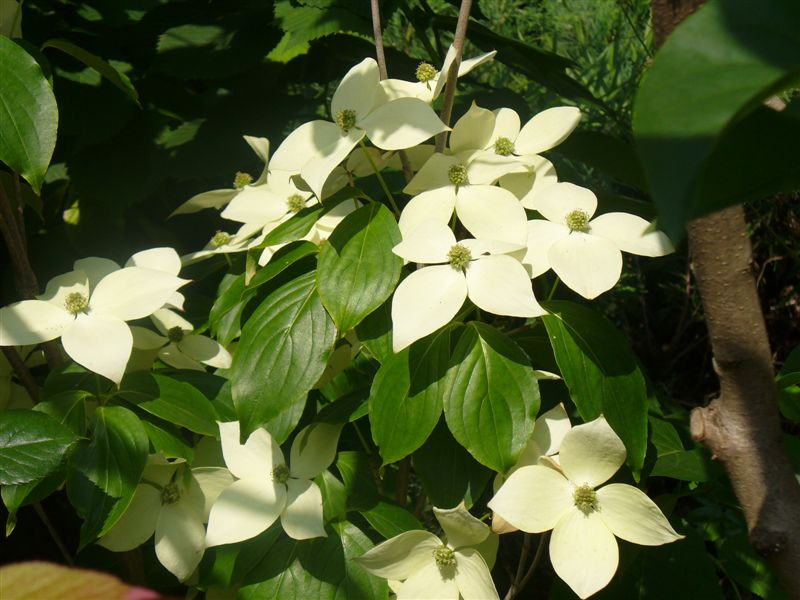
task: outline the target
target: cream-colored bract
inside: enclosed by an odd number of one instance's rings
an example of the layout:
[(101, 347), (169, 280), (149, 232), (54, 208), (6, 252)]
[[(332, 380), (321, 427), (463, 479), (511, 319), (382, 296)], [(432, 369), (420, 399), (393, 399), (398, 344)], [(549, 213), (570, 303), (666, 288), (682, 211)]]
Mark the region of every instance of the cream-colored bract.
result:
[(681, 539), (660, 510), (640, 489), (624, 484), (610, 484), (602, 486), (624, 464), (626, 453), (623, 443), (602, 416), (593, 421), (573, 428), (564, 435), (561, 443), (558, 463), (523, 466), (511, 474), (490, 502), (489, 507), (511, 525), (529, 533), (539, 533), (553, 529), (549, 547), (551, 561), (555, 571), (579, 597), (585, 598), (604, 588), (612, 579), (618, 565), (618, 548), (615, 536), (633, 543), (645, 545), (660, 545)]
[(279, 518), (284, 531), (291, 537), (299, 540), (326, 536), (323, 520), (321, 491), (312, 479), (323, 472), (334, 460), (341, 424), (313, 423), (300, 431), (292, 443), (289, 466), (285, 462), (281, 449), (266, 429), (258, 428), (241, 445), (239, 422), (219, 422), (223, 455), (227, 466), (237, 480), (221, 493), (211, 509), (206, 540), (207, 547), (237, 542), (252, 538), (267, 529)]
[(426, 598), (435, 598), (439, 600), (487, 600), (499, 598), (489, 570), (494, 563), (498, 542), (497, 536), (483, 523), (471, 515), (462, 503), (452, 509), (432, 509), (447, 538), (444, 542), (431, 532), (420, 530), (407, 531), (380, 544), (356, 559), (362, 567), (373, 574), (390, 580), (398, 600)]
[(612, 288), (620, 278), (622, 266), (622, 251), (644, 256), (662, 256), (675, 251), (670, 241), (661, 231), (653, 231), (650, 223), (638, 216), (619, 212), (607, 213), (593, 218), (597, 205), (597, 198), (591, 190), (569, 183), (561, 182), (545, 187), (533, 198), (531, 206), (546, 218), (528, 221), (528, 251), (523, 261), (531, 277), (536, 277), (551, 268), (567, 286), (584, 297), (591, 299)]
[(75, 270), (53, 278), (47, 285), (44, 293), (35, 300), (25, 300), (0, 309), (0, 346), (13, 346), (39, 343), (60, 337), (66, 353), (79, 364), (119, 384), (132, 349), (132, 335), (126, 321), (147, 317), (167, 303), (179, 287), (189, 282), (164, 271), (136, 266), (122, 268), (107, 259), (87, 258), (74, 262)]

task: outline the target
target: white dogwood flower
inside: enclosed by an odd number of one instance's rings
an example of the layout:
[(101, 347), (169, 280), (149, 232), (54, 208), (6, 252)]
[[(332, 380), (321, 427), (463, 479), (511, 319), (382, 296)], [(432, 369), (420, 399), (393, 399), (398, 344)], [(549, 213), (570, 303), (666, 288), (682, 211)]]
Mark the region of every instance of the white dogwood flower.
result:
[(497, 538), (484, 523), (472, 516), (462, 504), (453, 509), (445, 510), (434, 507), (434, 512), (446, 536), (445, 542), (429, 531), (415, 530), (404, 532), (374, 547), (356, 559), (363, 568), (375, 575), (392, 581), (403, 581), (398, 585), (391, 585), (399, 600), (433, 598), (440, 600), (487, 600), (499, 598), (489, 570), (497, 550)]
[(519, 260), (507, 254), (518, 249), (517, 245), (486, 239), (465, 239), (458, 242), (449, 227), (437, 221), (429, 220), (423, 222), (399, 244), (392, 249), (394, 253), (408, 261), (431, 265), (416, 270), (403, 280), (396, 289), (392, 302), (393, 348), (397, 352), (448, 323), (457, 313), (467, 297), (479, 308), (493, 314), (526, 317), (540, 316), (545, 313), (534, 297), (527, 273)]
[(233, 482), (233, 476), (224, 468), (204, 467), (190, 470), (181, 460), (169, 462), (159, 455), (152, 455), (149, 459), (141, 480), (125, 513), (104, 536), (99, 539), (98, 544), (114, 552), (124, 552), (138, 547), (155, 534), (155, 551), (160, 563), (180, 580), (185, 580), (194, 572), (202, 557), (205, 546), (205, 533), (204, 524), (208, 519), (210, 508), (220, 492)]
[(48, 282), (44, 293), (35, 300), (24, 300), (0, 309), (0, 346), (35, 344), (60, 337), (65, 351), (74, 360), (89, 370), (109, 378), (117, 384), (121, 381), (132, 347), (132, 335), (126, 321), (146, 317), (163, 306), (177, 289), (188, 282), (163, 271), (140, 267), (121, 268), (113, 261), (97, 258), (87, 258), (74, 262), (74, 270), (54, 278)]
[(612, 288), (620, 278), (622, 266), (622, 251), (644, 256), (661, 256), (673, 252), (674, 248), (666, 235), (659, 231), (651, 231), (651, 224), (637, 216), (619, 212), (607, 213), (592, 219), (597, 207), (597, 197), (589, 190), (570, 183), (557, 183), (544, 188), (535, 196), (533, 208), (546, 218), (528, 221), (528, 251), (523, 261), (533, 278), (551, 268), (568, 287), (586, 298), (591, 299)]
[(237, 480), (221, 493), (211, 510), (206, 541), (207, 547), (238, 542), (254, 537), (268, 528), (280, 517), (282, 527), (289, 536), (298, 540), (326, 536), (324, 529), (321, 491), (312, 479), (323, 472), (334, 460), (341, 424), (314, 423), (300, 430), (292, 444), (290, 465), (286, 464), (281, 449), (265, 428), (256, 429), (241, 445), (239, 422), (219, 423), (223, 455), (227, 466)]
[(597, 592), (610, 582), (618, 566), (618, 546), (615, 536), (633, 543), (645, 545), (661, 545), (682, 538), (674, 530), (657, 505), (636, 487), (625, 484), (603, 484), (615, 474), (625, 461), (626, 451), (623, 444), (602, 416), (593, 421), (573, 428), (563, 436), (559, 454), (559, 471), (551, 466), (535, 465), (525, 466), (512, 473), (488, 505), (508, 523), (528, 533), (541, 533), (553, 529), (549, 545), (550, 558), (555, 571), (579, 597), (585, 598)]
[(521, 128), (519, 115), (513, 110), (508, 108), (502, 108), (495, 111), (495, 125), (485, 149), (489, 150), (500, 156), (516, 156), (524, 160), (528, 157), (534, 156), (553, 148), (565, 140), (579, 124), (581, 116), (580, 110), (575, 107), (561, 106), (544, 110), (533, 117)]

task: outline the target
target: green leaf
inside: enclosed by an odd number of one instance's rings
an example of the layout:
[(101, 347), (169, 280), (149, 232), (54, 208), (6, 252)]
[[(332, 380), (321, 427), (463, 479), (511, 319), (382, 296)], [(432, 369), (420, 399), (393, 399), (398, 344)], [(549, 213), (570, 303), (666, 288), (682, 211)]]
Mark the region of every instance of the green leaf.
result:
[(198, 390), (188, 383), (176, 380), (168, 376), (145, 372), (136, 372), (126, 375), (116, 396), (121, 398), (162, 419), (201, 434), (215, 437), (219, 435), (217, 424), (218, 416), (211, 402)]
[(303, 209), (290, 218), (273, 229), (268, 233), (259, 245), (254, 247), (254, 249), (264, 248), (275, 245), (299, 240), (308, 233), (321, 216), (325, 215), (342, 202), (363, 194), (360, 189), (348, 187), (326, 199), (322, 205), (316, 205)]
[(54, 94), (39, 65), (24, 49), (7, 37), (0, 36), (0, 93), (0, 160), (24, 177), (38, 194), (44, 181), (44, 177), (55, 146), (58, 122), (58, 111)]
[(371, 203), (347, 215), (335, 229), (321, 249), (317, 274), (319, 293), (323, 303), (341, 332), (349, 331), (388, 299), (397, 284), (403, 263), (402, 259), (392, 253), (392, 248), (402, 240), (394, 215), (380, 203)]
[(756, 554), (745, 532), (725, 537), (718, 548), (719, 565), (728, 577), (759, 597), (771, 600), (789, 600), (765, 558)]
[(354, 559), (372, 547), (372, 543), (358, 528), (347, 522), (333, 523), (327, 529), (328, 537), (299, 541), (286, 537), (280, 538), (267, 552), (261, 561), (248, 575), (248, 579), (254, 579), (261, 582), (241, 587), (238, 596), (244, 600), (260, 600), (264, 598), (311, 598), (322, 600), (335, 600), (341, 598), (357, 600), (369, 600), (387, 597), (387, 585), (385, 580), (367, 573)]
[(514, 465), (532, 433), (534, 420), (540, 405), (539, 389), (527, 356), (511, 339), (489, 325), (473, 321), (467, 325), (454, 350), (444, 385), (443, 407), (447, 423), (455, 439), (462, 445), (481, 463), (497, 471), (506, 471)]
[(388, 539), (406, 531), (418, 529), (423, 529), (422, 524), (407, 510), (393, 503), (383, 500), (379, 500), (375, 505), (368, 509), (360, 511), (369, 524), (379, 533), (385, 538)]
[(82, 390), (70, 390), (48, 396), (46, 400), (40, 402), (32, 409), (49, 415), (60, 423), (66, 426), (78, 436), (83, 436), (86, 430), (86, 417), (85, 400), (91, 397), (92, 393)]
[(664, 476), (687, 481), (708, 481), (710, 477), (708, 471), (708, 462), (706, 457), (699, 449), (685, 450), (682, 442), (675, 428), (669, 422), (653, 417), (649, 417), (652, 432), (651, 440), (657, 451), (656, 461), (651, 471), (650, 476)]
[(415, 472), (420, 479), (431, 503), (435, 506), (445, 508), (454, 507), (463, 500), (468, 509), (481, 495), (492, 474), (490, 470), (479, 463), (453, 438), (444, 421), (440, 422), (426, 442), (413, 454), (413, 463)]
[(758, 198), (800, 184), (800, 167), (786, 155), (787, 143), (797, 137), (800, 126), (795, 115), (778, 113), (760, 106), (763, 99), (795, 85), (800, 69), (800, 34), (794, 24), (800, 20), (800, 4), (789, 0), (767, 0), (755, 11), (747, 0), (710, 0), (678, 26), (663, 45), (642, 80), (635, 100), (633, 126), (638, 148), (654, 200), (659, 209), (659, 224), (675, 241), (683, 237), (685, 225), (691, 219), (748, 199)]
[(378, 362), (384, 363), (394, 354), (392, 344), (391, 300), (389, 299), (363, 319), (356, 327), (356, 335), (361, 343)]
[(369, 398), (369, 412), (372, 437), (379, 449), (384, 465), (395, 462), (412, 453), (424, 443), (438, 422), (442, 409), (442, 398), (446, 392), (444, 379), (450, 358), (450, 343), (452, 327), (445, 327), (389, 358), (379, 369), (374, 379)]
[(183, 458), (191, 464), (194, 458), (194, 450), (182, 436), (180, 430), (176, 427), (163, 421), (156, 423), (145, 420), (141, 421), (156, 454), (160, 452), (167, 458)]
[(21, 484), (41, 479), (53, 472), (61, 465), (65, 455), (78, 439), (76, 434), (53, 418), (41, 412), (26, 410), (9, 410), (0, 412), (0, 485)]
[(336, 467), (341, 475), (345, 488), (346, 501), (348, 510), (364, 511), (369, 509), (379, 502), (380, 498), (375, 482), (375, 475), (370, 467), (370, 458), (362, 452), (354, 451), (342, 451), (337, 455)]
[(24, 484), (10, 485), (3, 485), (0, 489), (0, 495), (9, 513), (6, 524), (6, 537), (11, 534), (16, 524), (16, 512), (22, 507), (42, 500), (61, 487), (64, 483), (67, 469), (63, 468), (52, 473), (43, 479), (32, 481)]
[(647, 390), (644, 376), (635, 357), (622, 333), (600, 314), (585, 306), (565, 301), (552, 301), (542, 304), (551, 314), (543, 317), (561, 374), (570, 392), (571, 397), (584, 421), (591, 421), (602, 413), (626, 446), (628, 464), (636, 474), (643, 465), (647, 442)]
[(315, 483), (319, 486), (322, 493), (323, 503), (323, 514), (325, 522), (344, 520), (346, 517), (346, 493), (344, 485), (330, 471), (326, 470), (314, 479)]
[(99, 73), (103, 77), (129, 97), (141, 108), (138, 93), (128, 77), (122, 72), (104, 60), (67, 40), (58, 38), (47, 40), (41, 47), (42, 50), (51, 47), (62, 51), (76, 59)]
[[(336, 338), (336, 329), (320, 301), (316, 288), (316, 273), (312, 271), (294, 279), (268, 296), (255, 311), (243, 328), (230, 371), (234, 403), (242, 425), (242, 433), (246, 436), (256, 428), (277, 418), (292, 407), (304, 404), (307, 393), (322, 375)], [(279, 444), (285, 440), (286, 435), (277, 436)]]
[(71, 460), (67, 484), (67, 493), (71, 503), (81, 517), (85, 519), (81, 528), (80, 543), (81, 548), (107, 532), (123, 514), (129, 505), (146, 463), (149, 445), (146, 431), (137, 416), (127, 409), (119, 406), (97, 407), (95, 415), (94, 435), (92, 441), (78, 449)]

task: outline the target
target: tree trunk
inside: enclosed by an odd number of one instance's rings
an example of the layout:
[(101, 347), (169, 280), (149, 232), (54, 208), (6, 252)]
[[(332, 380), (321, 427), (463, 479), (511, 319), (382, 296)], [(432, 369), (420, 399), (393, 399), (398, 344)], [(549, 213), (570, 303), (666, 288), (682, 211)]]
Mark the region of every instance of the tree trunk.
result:
[[(692, 221), (688, 227), (689, 249), (692, 268), (702, 301), (720, 387), (719, 395), (708, 406), (694, 409), (691, 415), (691, 429), (694, 439), (703, 442), (725, 467), (747, 522), (751, 542), (755, 550), (769, 561), (790, 598), (800, 599), (800, 487), (783, 446), (770, 347), (751, 264), (751, 248), (742, 206), (738, 205)], [(653, 27), (656, 45), (660, 46), (668, 34), (685, 18), (702, 4), (702, 0), (652, 0)]]

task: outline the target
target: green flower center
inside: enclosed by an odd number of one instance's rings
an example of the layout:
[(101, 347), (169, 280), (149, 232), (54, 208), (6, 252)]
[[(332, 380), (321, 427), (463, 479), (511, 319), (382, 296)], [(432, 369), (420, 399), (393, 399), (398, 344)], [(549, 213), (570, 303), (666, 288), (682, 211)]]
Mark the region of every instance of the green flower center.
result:
[(426, 83), (430, 81), (435, 77), (437, 73), (437, 69), (432, 65), (425, 62), (421, 62), (417, 68), (415, 73), (417, 80), (421, 82)]
[(229, 243), (231, 239), (230, 234), (222, 231), (217, 231), (211, 240), (211, 245), (216, 248), (218, 248)]
[(72, 314), (75, 315), (86, 311), (89, 305), (87, 296), (79, 292), (73, 292), (68, 294), (64, 302), (66, 310)]
[(508, 156), (514, 153), (514, 144), (509, 138), (505, 137), (500, 137), (495, 141), (494, 148), (495, 153), (502, 156)]
[(348, 109), (340, 110), (335, 117), (335, 122), (345, 135), (356, 125), (356, 115), (355, 111)]
[(178, 325), (169, 329), (167, 333), (167, 336), (169, 340), (176, 343), (182, 341), (184, 337), (184, 332)]
[(594, 489), (586, 483), (576, 488), (573, 494), (573, 499), (575, 506), (585, 514), (587, 515), (597, 510), (597, 495)]
[(453, 550), (445, 545), (442, 545), (434, 550), (433, 551), (433, 555), (437, 566), (441, 568), (446, 567), (453, 567), (456, 565), (455, 554)]
[(461, 244), (455, 244), (448, 252), (447, 257), (452, 268), (458, 271), (463, 271), (471, 259), (472, 259), (470, 249)]
[(305, 200), (301, 195), (297, 194), (293, 194), (287, 198), (287, 207), (290, 212), (297, 213), (305, 207)]
[(274, 481), (281, 484), (285, 484), (288, 480), (290, 475), (290, 470), (286, 464), (280, 464), (273, 468), (272, 475), (273, 482)]
[(233, 182), (233, 186), (237, 189), (241, 189), (245, 186), (251, 183), (253, 179), (251, 175), (245, 172), (236, 172)]
[(462, 164), (457, 164), (451, 166), (448, 170), (448, 178), (451, 183), (455, 185), (460, 185), (468, 183), (467, 170), (466, 166)]
[(584, 210), (577, 209), (568, 213), (565, 219), (566, 224), (571, 231), (587, 232), (589, 228), (589, 216)]
[(162, 488), (161, 493), (161, 500), (162, 504), (173, 504), (177, 502), (180, 498), (181, 494), (177, 484), (173, 483), (169, 483)]

